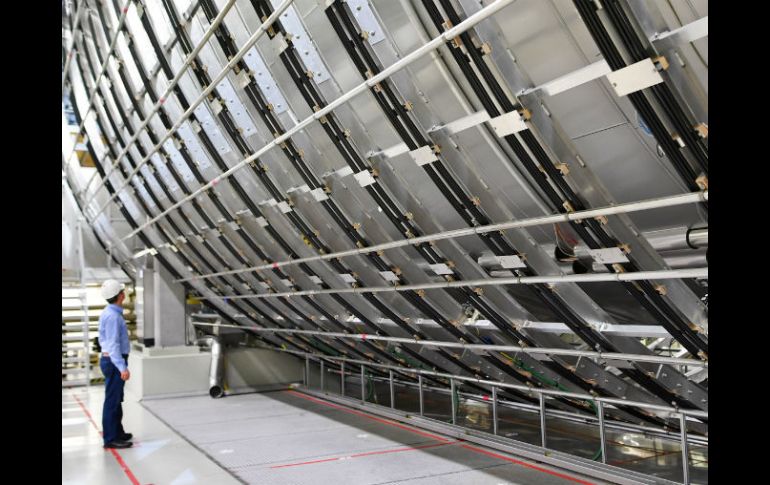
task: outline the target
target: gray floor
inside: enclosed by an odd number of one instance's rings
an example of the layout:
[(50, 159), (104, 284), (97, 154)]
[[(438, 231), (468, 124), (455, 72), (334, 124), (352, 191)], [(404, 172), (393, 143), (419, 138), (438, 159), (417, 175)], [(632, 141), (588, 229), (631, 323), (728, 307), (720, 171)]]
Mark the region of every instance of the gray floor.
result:
[(101, 434), (101, 411), (104, 393), (104, 386), (93, 386), (89, 389), (83, 388), (62, 390), (62, 484), (115, 485), (129, 484), (180, 485), (198, 484), (237, 485), (238, 481), (136, 402), (127, 399), (123, 404), (125, 429), (135, 435), (133, 448), (122, 450), (103, 450)]
[[(291, 391), (239, 395), (217, 400), (204, 396), (124, 403), (124, 427), (136, 435), (134, 449), (103, 451), (100, 436), (103, 387), (62, 390), (62, 484), (233, 484), (237, 483), (314, 484), (318, 483), (363, 484), (407, 483), (414, 484), (524, 484), (599, 483), (594, 480), (394, 422)], [(619, 433), (610, 436), (609, 462), (650, 474), (676, 479), (679, 449), (668, 442)], [(569, 423), (550, 420), (548, 446), (580, 455), (593, 455), (598, 438)], [(535, 443), (539, 440), (539, 426), (531, 416), (504, 412), (500, 414), (501, 433), (517, 440)], [(487, 429), (490, 425), (487, 411), (464, 402), (460, 405), (465, 426)], [(707, 449), (695, 450), (691, 456), (691, 471), (697, 483), (707, 483)], [(439, 420), (450, 412), (445, 397), (426, 392), (426, 414)], [(415, 401), (409, 392), (402, 390), (396, 394), (397, 407), (411, 407)], [(371, 398), (382, 400), (388, 393), (376, 392)]]
[[(607, 430), (608, 464), (677, 482), (682, 482), (682, 455), (677, 433), (670, 440), (631, 432)], [(546, 423), (548, 448), (590, 459), (599, 457), (600, 438), (596, 426), (583, 425), (549, 416)], [(498, 411), (500, 435), (516, 440), (539, 446), (541, 442), (539, 414), (500, 407)], [(492, 415), (491, 404), (462, 399), (458, 404), (458, 424), (492, 433)], [(691, 483), (702, 485), (708, 483), (708, 448), (691, 444), (689, 451), (689, 470)], [(425, 416), (451, 423), (451, 405), (447, 394), (426, 391), (424, 397)], [(399, 410), (416, 413), (420, 410), (417, 389), (395, 386), (395, 407)], [(367, 396), (367, 401), (390, 406), (388, 384), (378, 382)], [(339, 394), (339, 377), (329, 374), (325, 380), (324, 391), (333, 394)], [(346, 390), (348, 396), (360, 396), (361, 388), (358, 379), (347, 379)], [(310, 384), (313, 389), (319, 390), (319, 379), (316, 375)]]
[(144, 406), (213, 459), (246, 483), (273, 484), (375, 484), (398, 483), (421, 484), (543, 484), (600, 483), (594, 480), (421, 430), (346, 408), (293, 391), (231, 396), (217, 401), (205, 396), (144, 401)]

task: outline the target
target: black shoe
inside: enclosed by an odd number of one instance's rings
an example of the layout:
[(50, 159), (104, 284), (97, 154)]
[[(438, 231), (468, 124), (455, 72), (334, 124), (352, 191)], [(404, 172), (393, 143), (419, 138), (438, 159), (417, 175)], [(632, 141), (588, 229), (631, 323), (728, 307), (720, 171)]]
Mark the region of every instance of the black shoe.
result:
[(125, 433), (119, 437), (120, 441), (130, 441), (133, 437), (134, 436), (130, 433)]
[(129, 448), (133, 446), (133, 443), (125, 441), (117, 441), (117, 440), (112, 442), (105, 445), (104, 444), (104, 448), (111, 448), (118, 449)]

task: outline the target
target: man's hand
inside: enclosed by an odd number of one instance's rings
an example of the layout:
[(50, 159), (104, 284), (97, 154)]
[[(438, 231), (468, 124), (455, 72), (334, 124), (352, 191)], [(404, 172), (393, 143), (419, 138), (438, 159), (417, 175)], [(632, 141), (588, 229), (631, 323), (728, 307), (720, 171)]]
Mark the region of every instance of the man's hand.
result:
[(128, 369), (125, 370), (120, 373), (120, 375), (121, 379), (125, 381), (129, 380), (130, 376), (130, 373)]

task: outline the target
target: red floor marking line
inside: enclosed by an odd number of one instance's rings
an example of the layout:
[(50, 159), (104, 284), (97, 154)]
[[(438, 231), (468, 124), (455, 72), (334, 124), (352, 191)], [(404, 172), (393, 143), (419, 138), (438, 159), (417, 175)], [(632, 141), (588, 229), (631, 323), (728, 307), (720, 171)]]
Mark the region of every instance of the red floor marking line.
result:
[(334, 458), (321, 459), (302, 462), (288, 464), (282, 465), (272, 466), (269, 468), (273, 469), (289, 467), (304, 465), (314, 464), (319, 463), (332, 461), (336, 461), (342, 459), (339, 457), (332, 457)]
[[(445, 438), (418, 430), (392, 421), (386, 420), (338, 405), (331, 403), (294, 391), (285, 391), (298, 397), (341, 410), (379, 422), (398, 427), (417, 434), (441, 441), (442, 442), (433, 446), (456, 443), (450, 442)], [(460, 445), (464, 448), (521, 465), (541, 472), (555, 476), (577, 483), (584, 485), (595, 485), (594, 483), (586, 481), (567, 475), (563, 474), (512, 458), (469, 445)], [(318, 462), (339, 460), (341, 458), (333, 458), (303, 463), (277, 466), (272, 468), (277, 468)]]
[(595, 485), (594, 483), (585, 481), (568, 475), (563, 474), (550, 470), (506, 456), (502, 455), (470, 445), (460, 445), (464, 448), (480, 453), (493, 457), (501, 459), (521, 465), (525, 467), (534, 469), (538, 471), (562, 478), (573, 482), (585, 485)]
[(457, 441), (447, 442), (435, 443), (411, 447), (406, 447), (360, 453), (338, 457), (328, 458), (295, 463), (272, 466), (269, 468), (273, 469), (290, 467), (313, 464), (325, 462), (338, 461), (348, 459), (376, 455), (403, 452), (449, 445), (457, 443)]
[(109, 449), (118, 462), (121, 467), (126, 474), (133, 485), (140, 485), (140, 483), (129, 468), (120, 455), (115, 449)]
[[(123, 470), (133, 485), (139, 485), (141, 484), (124, 461), (119, 453), (113, 448), (107, 449), (110, 451), (117, 461), (119, 465)], [(99, 429), (97, 425), (93, 419), (91, 414), (82, 402), (75, 394), (72, 395), (86, 415), (91, 423), (101, 436), (104, 434)]]
[(380, 418), (361, 412), (328, 402), (290, 390), (286, 392), (301, 398), (308, 400), (334, 408), (356, 415), (385, 424), (397, 427), (414, 433), (426, 437), (443, 442), (448, 442), (448, 439), (429, 433), (392, 421)]
[(446, 442), (436, 443), (411, 447), (405, 447), (393, 449), (372, 451), (370, 452), (364, 452), (352, 455), (353, 458), (360, 457), (383, 454), (385, 454), (423, 449), (432, 448), (454, 444), (459, 442), (457, 441), (448, 441)]
[(99, 432), (101, 436), (102, 432), (98, 430), (98, 428), (92, 417), (92, 416), (88, 410), (77, 396), (73, 394), (74, 399), (75, 399), (81, 408), (82, 409), (93, 426), (99, 431)]

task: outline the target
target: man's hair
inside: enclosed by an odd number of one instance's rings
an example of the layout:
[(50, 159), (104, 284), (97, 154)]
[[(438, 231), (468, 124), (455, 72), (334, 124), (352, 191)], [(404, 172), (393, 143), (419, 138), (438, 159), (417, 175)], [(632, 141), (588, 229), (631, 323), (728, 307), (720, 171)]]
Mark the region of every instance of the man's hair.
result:
[(117, 303), (116, 302), (118, 298), (124, 290), (121, 290), (118, 294), (111, 298), (106, 301), (111, 304)]

